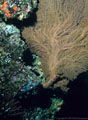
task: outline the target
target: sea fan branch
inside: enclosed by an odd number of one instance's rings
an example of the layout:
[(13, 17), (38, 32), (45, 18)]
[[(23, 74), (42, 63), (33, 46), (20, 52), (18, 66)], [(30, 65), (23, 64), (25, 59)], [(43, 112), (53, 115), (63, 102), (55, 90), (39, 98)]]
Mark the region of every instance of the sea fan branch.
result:
[[(44, 71), (46, 77), (46, 81), (44, 85), (43, 83), (43, 87), (47, 88), (53, 85), (54, 88), (59, 87), (61, 87), (67, 85), (70, 80), (74, 80), (79, 74), (88, 70), (88, 54), (87, 50), (88, 46), (88, 22), (85, 23), (87, 23), (84, 27), (82, 23), (85, 19), (88, 21), (86, 18), (86, 13), (88, 12), (87, 8), (88, 8), (87, 4), (87, 0), (47, 0), (41, 0), (39, 4), (39, 9), (37, 13), (37, 22), (35, 26), (33, 27), (24, 28), (23, 33), (22, 33), (31, 50), (36, 53), (40, 57), (42, 64), (42, 68)], [(30, 34), (27, 34), (26, 31), (30, 32)], [(58, 77), (58, 81), (57, 79)]]

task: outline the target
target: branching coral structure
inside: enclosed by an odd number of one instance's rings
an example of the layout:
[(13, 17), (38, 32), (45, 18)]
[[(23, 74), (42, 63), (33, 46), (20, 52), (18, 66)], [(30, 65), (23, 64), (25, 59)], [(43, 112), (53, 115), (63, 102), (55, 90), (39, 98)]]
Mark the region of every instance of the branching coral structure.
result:
[(22, 34), (30, 48), (32, 52), (36, 53), (40, 58), (42, 63), (42, 65), (41, 66), (45, 74), (46, 80), (44, 84), (43, 85), (44, 88), (48, 88), (51, 86), (54, 88), (61, 87), (64, 91), (66, 87), (69, 82), (77, 78), (78, 75), (88, 70), (88, 18), (88, 5), (87, 7), (88, 1), (86, 0), (40, 0), (39, 4), (39, 8), (37, 12), (37, 22), (35, 26), (29, 27), (25, 27)]

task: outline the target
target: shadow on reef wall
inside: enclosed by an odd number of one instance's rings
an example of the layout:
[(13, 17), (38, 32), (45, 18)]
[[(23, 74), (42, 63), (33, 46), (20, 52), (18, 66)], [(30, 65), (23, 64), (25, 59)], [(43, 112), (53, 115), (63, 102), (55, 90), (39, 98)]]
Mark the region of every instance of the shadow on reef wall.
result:
[(26, 27), (35, 25), (36, 21), (37, 23), (37, 18), (36, 13), (37, 9), (36, 9), (31, 13), (33, 14), (29, 14), (31, 15), (26, 19), (21, 21), (14, 18), (13, 19), (9, 19), (5, 22), (8, 24), (13, 24), (14, 25), (21, 30), (22, 29), (24, 28), (22, 27)]
[[(56, 113), (55, 118), (55, 120), (59, 120), (59, 118), (78, 117), (84, 118), (88, 117), (88, 84), (86, 84), (86, 82), (88, 78), (88, 72), (82, 74), (72, 83), (70, 83), (70, 89), (68, 93), (67, 94), (63, 94), (62, 92), (57, 89), (55, 90), (57, 91), (53, 91), (48, 89), (44, 89), (40, 86), (38, 90), (38, 94), (29, 96), (26, 99), (27, 94), (25, 92), (22, 96), (24, 97), (22, 99), (16, 98), (20, 100), (20, 104), (23, 108), (24, 109), (28, 109), (36, 107), (41, 107), (43, 109), (50, 107), (51, 103), (50, 102), (50, 98), (55, 97), (53, 96), (54, 94), (59, 97), (60, 96), (64, 99), (64, 103), (61, 110), (60, 111)], [(8, 119), (10, 120), (21, 120), (20, 117), (22, 116), (14, 116), (10, 118)], [(46, 119), (44, 118), (44, 120), (48, 120)], [(30, 91), (31, 93), (33, 92), (31, 91)]]
[(81, 73), (83, 74), (79, 75), (77, 79), (68, 86), (70, 86), (70, 90), (69, 91), (64, 97), (64, 105), (63, 105), (61, 110), (56, 114), (56, 120), (59, 118), (74, 117), (88, 118), (88, 72), (84, 73)]
[[(49, 90), (51, 89), (45, 89), (41, 87), (43, 86), (38, 86), (40, 87), (36, 88), (36, 94), (38, 91), (38, 94), (33, 95), (32, 92), (33, 94), (33, 90), (29, 91), (30, 96), (29, 94), (28, 96), (28, 92), (23, 94), (20, 94), (20, 95), (22, 98), (19, 97), (19, 94), (16, 98), (19, 102), (20, 100), (20, 105), (18, 106), (22, 106), (22, 109), (27, 111), (27, 109), (29, 113), (30, 111), (30, 115), (32, 114), (34, 115), (33, 112), (35, 112), (35, 114), (39, 111), (34, 111), (34, 109), (39, 108), (41, 109), (41, 111), (42, 117), (44, 113), (42, 111), (45, 111), (45, 115), (47, 114), (47, 110), (51, 111), (50, 110), (49, 107), (50, 107), (52, 103), (51, 102), (51, 98), (55, 98), (55, 96), (58, 96), (58, 100), (61, 94), (61, 92), (57, 90), (58, 91)], [(24, 114), (26, 113), (23, 111), (22, 115), (18, 115), (13, 116), (11, 117), (7, 117), (9, 118), (4, 120), (27, 120), (25, 119), (23, 118), (23, 113)], [(41, 119), (41, 118), (37, 120), (52, 120), (45, 117), (44, 117)], [(28, 120), (35, 120), (30, 118), (33, 116), (28, 116), (30, 117), (29, 118)], [(53, 114), (51, 113), (50, 113), (48, 114)]]
[[(60, 111), (56, 113), (56, 120), (59, 118), (66, 117), (88, 117), (88, 72), (87, 72), (80, 74), (76, 80), (73, 81), (75, 82), (70, 83), (68, 87), (71, 89), (67, 92), (69, 93), (63, 94), (61, 91), (58, 93), (59, 90), (57, 88), (55, 92), (56, 96), (60, 95), (64, 100), (64, 105), (63, 105), (61, 110)], [(36, 105), (43, 107), (41, 108), (46, 107), (46, 108), (50, 105), (50, 101), (49, 100), (53, 93), (53, 91), (47, 90), (45, 90), (40, 87), (39, 89), (41, 89), (39, 94), (35, 96), (32, 96), (30, 100), (30, 96), (26, 101), (24, 97), (24, 99), (22, 99), (21, 104), (25, 103), (24, 106), (25, 107), (32, 105), (35, 106), (33, 105), (37, 106)], [(26, 64), (30, 64), (29, 61), (31, 61), (32, 57), (30, 52), (28, 51), (30, 50), (27, 50), (24, 55), (24, 60)], [(30, 54), (29, 58), (27, 58), (28, 54)], [(32, 104), (31, 102), (32, 100)], [(47, 104), (44, 104), (45, 103)]]
[(22, 58), (22, 59), (25, 64), (26, 65), (30, 65), (31, 67), (34, 61), (32, 54), (28, 48), (26, 51), (24, 51)]

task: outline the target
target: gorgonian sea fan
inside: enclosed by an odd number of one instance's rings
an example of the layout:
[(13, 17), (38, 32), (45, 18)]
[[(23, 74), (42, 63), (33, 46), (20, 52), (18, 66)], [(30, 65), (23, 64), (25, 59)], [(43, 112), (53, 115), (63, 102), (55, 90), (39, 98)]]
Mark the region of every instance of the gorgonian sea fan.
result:
[(43, 87), (47, 88), (51, 86), (51, 84), (54, 88), (66, 86), (69, 82), (70, 81), (76, 79), (79, 74), (88, 70), (88, 16), (88, 0), (40, 0), (38, 12), (37, 10), (37, 22), (35, 26), (30, 27), (25, 27), (22, 34), (30, 48), (32, 52), (36, 53), (39, 56), (42, 63), (42, 68), (44, 72), (46, 77), (46, 81), (43, 85)]

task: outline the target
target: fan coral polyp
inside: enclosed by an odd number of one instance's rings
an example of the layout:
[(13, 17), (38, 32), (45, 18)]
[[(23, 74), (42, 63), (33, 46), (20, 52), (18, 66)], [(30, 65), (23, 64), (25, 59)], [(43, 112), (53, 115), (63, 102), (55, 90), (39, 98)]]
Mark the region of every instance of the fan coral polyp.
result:
[(51, 86), (55, 88), (59, 87), (65, 90), (67, 84), (71, 81), (77, 78), (78, 75), (88, 70), (88, 1), (86, 0), (40, 0), (39, 7), (37, 14), (37, 22), (35, 26), (27, 27), (28, 28), (25, 27), (22, 34), (26, 41), (29, 46), (30, 50), (35, 53), (40, 57), (42, 65), (41, 66), (45, 74), (46, 80), (45, 84), (43, 84), (43, 87), (47, 88)]

